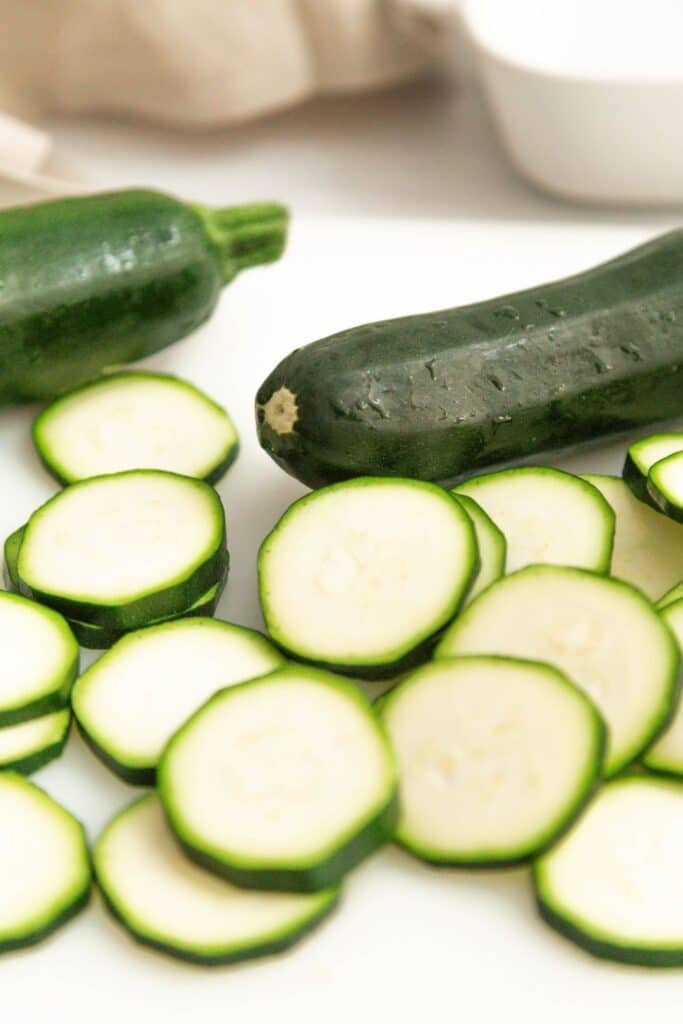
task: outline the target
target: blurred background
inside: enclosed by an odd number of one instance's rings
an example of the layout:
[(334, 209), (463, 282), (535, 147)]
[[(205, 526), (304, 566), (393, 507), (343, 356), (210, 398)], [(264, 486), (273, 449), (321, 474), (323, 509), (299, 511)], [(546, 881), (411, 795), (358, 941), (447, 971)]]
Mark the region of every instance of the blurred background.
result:
[(431, 218), (488, 218), (637, 221), (646, 207), (648, 223), (668, 222), (683, 197), (683, 146), (678, 122), (683, 104), (683, 5), (677, 0), (351, 0), (49, 0), (0, 0), (0, 203), (20, 201), (40, 195), (141, 183), (172, 189), (191, 178), (194, 193), (209, 203), (277, 195), (301, 214)]

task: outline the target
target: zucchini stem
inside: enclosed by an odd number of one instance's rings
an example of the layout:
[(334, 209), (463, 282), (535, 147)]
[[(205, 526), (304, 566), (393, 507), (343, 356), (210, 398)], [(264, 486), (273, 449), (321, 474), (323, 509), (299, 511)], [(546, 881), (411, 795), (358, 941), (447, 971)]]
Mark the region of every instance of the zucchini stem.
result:
[(230, 282), (243, 268), (276, 261), (282, 254), (285, 248), (289, 215), (285, 207), (277, 203), (255, 203), (225, 208), (213, 208), (197, 204), (191, 204), (193, 210), (198, 214), (210, 239), (218, 251), (225, 283)]

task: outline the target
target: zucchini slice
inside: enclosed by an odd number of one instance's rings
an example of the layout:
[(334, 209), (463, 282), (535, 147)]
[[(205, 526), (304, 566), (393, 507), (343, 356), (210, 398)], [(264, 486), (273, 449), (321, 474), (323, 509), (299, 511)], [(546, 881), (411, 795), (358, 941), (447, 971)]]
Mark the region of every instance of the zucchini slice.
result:
[(398, 807), (396, 769), (391, 749), (369, 703), (353, 683), (321, 671), (292, 665), (256, 680), (222, 690), (212, 698), (170, 739), (158, 767), (158, 787), (169, 821), (184, 848), (193, 859), (242, 887), (285, 891), (308, 892), (337, 885), (343, 876), (391, 836)]
[(221, 688), (270, 673), (284, 664), (284, 658), (264, 636), (252, 630), (207, 618), (190, 618), (147, 628), (125, 636), (87, 670), (76, 683), (72, 696), (72, 706), (82, 732), (92, 748), (116, 774), (131, 783), (154, 785), (157, 762), (166, 743), (188, 717)]
[(600, 493), (580, 477), (553, 468), (529, 466), (501, 471), (474, 478), (456, 488), (455, 495), (465, 495), (476, 500), (501, 530), (507, 540), (507, 571), (513, 572), (530, 564), (556, 564), (588, 569), (602, 573), (609, 572), (615, 525), (614, 513)]
[(68, 703), (72, 685), (78, 675), (79, 661), (78, 645), (66, 621), (57, 613), (23, 597), (0, 590), (0, 727), (17, 724), (65, 707)]
[(68, 707), (46, 715), (11, 726), (0, 728), (0, 770), (11, 770), (25, 774), (30, 774), (38, 770), (51, 761), (60, 756), (67, 740), (71, 719), (71, 714)]
[(77, 913), (88, 902), (91, 874), (85, 835), (80, 823), (41, 789), (14, 772), (4, 771), (0, 773), (0, 866), (0, 953), (37, 943)]
[(592, 702), (557, 670), (546, 664), (494, 657), (468, 657), (434, 662), (413, 672), (381, 700), (379, 712), (398, 758), (401, 800), (396, 840), (419, 857), (439, 864), (504, 866), (525, 860), (552, 843), (581, 810), (600, 777), (606, 738), (604, 722)]
[(19, 592), (20, 588), (20, 582), (17, 571), (17, 567), (19, 551), (24, 534), (25, 526), (21, 526), (7, 537), (4, 544), (3, 553), (4, 558), (3, 567), (3, 577), (7, 590)]
[(225, 567), (225, 521), (222, 505), (215, 490), (204, 482), (157, 470), (141, 470), (99, 477), (72, 484), (41, 507), (30, 517), (20, 546), (17, 570), (22, 591), (75, 619), (115, 629), (133, 629), (160, 618), (183, 612), (220, 579)]
[(661, 611), (682, 599), (683, 599), (683, 580), (673, 587), (661, 598), (657, 604), (657, 608)]
[(611, 567), (611, 574), (639, 588), (647, 597), (656, 602), (677, 583), (683, 578), (683, 527), (635, 498), (624, 481), (615, 477), (599, 475), (586, 475), (585, 479), (601, 492), (616, 513), (616, 526)]
[(467, 596), (466, 603), (470, 603), (479, 593), (505, 574), (507, 546), (505, 537), (488, 515), (473, 499), (463, 494), (455, 494), (456, 498), (469, 516), (475, 531), (479, 554), (480, 568)]
[(609, 734), (604, 772), (609, 777), (640, 756), (667, 723), (678, 699), (679, 650), (675, 638), (652, 604), (637, 590), (624, 582), (573, 568), (550, 566), (530, 566), (497, 582), (479, 597), (445, 633), (436, 651), (437, 657), (451, 657), (466, 654), (493, 654), (543, 661), (555, 665), (594, 700), (607, 722)]
[(274, 641), (297, 658), (369, 678), (392, 677), (398, 670), (426, 660), (434, 635), (455, 616), (479, 568), (475, 531), (466, 512), (449, 493), (430, 483), (392, 478), (359, 478), (306, 495), (291, 506), (260, 547), (258, 562), (260, 600), (267, 628)]
[(661, 433), (652, 435), (635, 442), (629, 446), (622, 472), (623, 479), (636, 497), (642, 502), (650, 504), (655, 504), (647, 488), (648, 475), (651, 467), (664, 458), (683, 450), (683, 433)]
[(137, 469), (161, 469), (215, 483), (222, 477), (236, 456), (238, 447), (237, 432), (227, 412), (193, 385), (170, 375), (136, 371), (114, 374), (83, 386), (57, 399), (38, 416), (33, 425), (33, 439), (40, 458), (50, 473), (63, 485), (91, 477)]
[(169, 832), (158, 797), (150, 793), (126, 807), (111, 821), (95, 845), (93, 856), (97, 880), (109, 909), (138, 941), (181, 959), (208, 965), (226, 964), (279, 952), (292, 945), (312, 929), (332, 910), (339, 896), (337, 887), (310, 894), (260, 893), (237, 888), (188, 862)]
[(540, 913), (553, 928), (598, 957), (647, 966), (683, 966), (683, 892), (680, 881), (683, 846), (683, 785), (676, 781), (633, 776), (613, 781), (604, 787), (573, 829), (534, 865), (534, 883)]
[[(676, 711), (666, 728), (655, 740), (645, 753), (642, 759), (645, 766), (650, 770), (679, 776), (683, 776), (683, 705), (679, 702)], [(678, 600), (660, 611), (662, 617), (678, 641), (679, 647), (683, 650), (683, 600)]]
[(652, 466), (649, 472), (647, 486), (648, 492), (656, 506), (666, 515), (679, 522), (683, 522), (683, 450), (660, 460)]

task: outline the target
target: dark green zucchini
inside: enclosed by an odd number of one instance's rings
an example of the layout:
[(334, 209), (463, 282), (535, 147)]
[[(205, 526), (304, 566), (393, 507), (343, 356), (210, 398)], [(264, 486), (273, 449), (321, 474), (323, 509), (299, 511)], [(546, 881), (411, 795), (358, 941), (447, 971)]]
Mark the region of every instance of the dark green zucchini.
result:
[(151, 191), (133, 190), (52, 201), (0, 211), (0, 402), (50, 398), (100, 374), (103, 370), (147, 356), (186, 335), (206, 320), (215, 307), (222, 287), (244, 267), (277, 259), (284, 247), (287, 211), (275, 203), (213, 210)]
[(255, 402), (261, 446), (287, 471), (313, 488), (356, 475), (406, 476), (449, 484), (486, 466), (524, 459), (543, 451), (565, 449), (683, 413), (683, 230), (677, 230), (576, 276), (511, 295), (455, 309), (360, 326), (298, 349), (281, 362), (261, 386)]

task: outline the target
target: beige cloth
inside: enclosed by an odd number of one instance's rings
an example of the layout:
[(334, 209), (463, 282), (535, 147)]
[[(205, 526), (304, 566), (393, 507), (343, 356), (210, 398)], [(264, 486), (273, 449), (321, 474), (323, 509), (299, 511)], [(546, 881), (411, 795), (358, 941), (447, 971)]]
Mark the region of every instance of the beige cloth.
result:
[(0, 0), (0, 109), (27, 118), (46, 111), (111, 111), (187, 126), (208, 126), (247, 119), (300, 101), (316, 93), (370, 88), (415, 75), (430, 62), (430, 49), (440, 18), (425, 7), (445, 7), (444, 0)]

